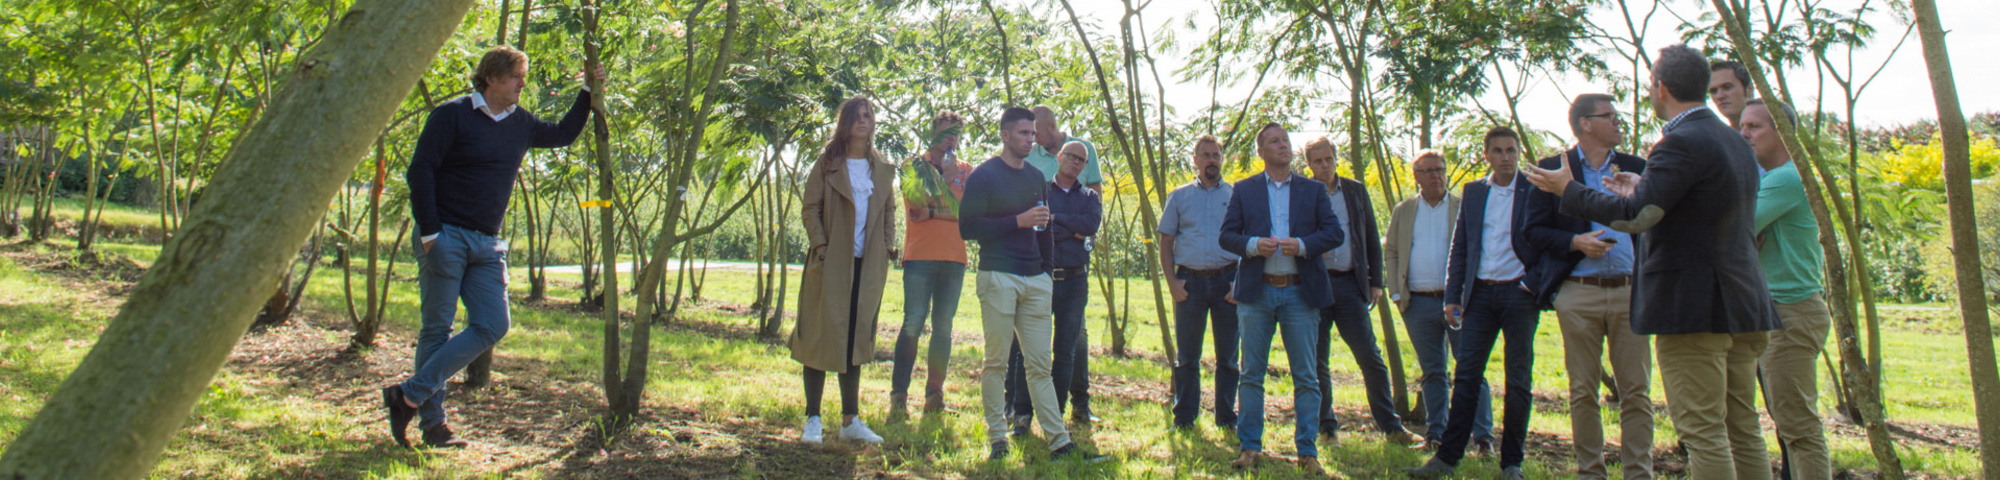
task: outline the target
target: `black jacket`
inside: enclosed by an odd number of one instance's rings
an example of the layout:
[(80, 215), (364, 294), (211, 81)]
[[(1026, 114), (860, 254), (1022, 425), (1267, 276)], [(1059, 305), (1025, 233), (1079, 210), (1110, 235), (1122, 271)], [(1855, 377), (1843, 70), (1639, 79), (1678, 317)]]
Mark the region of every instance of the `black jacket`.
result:
[[(1525, 233), (1528, 241), (1541, 255), (1539, 262), (1543, 266), (1529, 278), (1529, 286), (1537, 292), (1536, 307), (1545, 310), (1551, 309), (1556, 291), (1585, 256), (1580, 252), (1571, 249), (1571, 241), (1575, 235), (1593, 231), (1591, 221), (1558, 213), (1561, 197), (1533, 188), (1528, 201)], [(1544, 169), (1557, 169), (1560, 162), (1567, 162), (1570, 171), (1581, 179), (1581, 173), (1586, 165), (1579, 160), (1577, 148), (1573, 148), (1556, 155), (1539, 160), (1538, 165)], [(1620, 171), (1643, 175), (1646, 159), (1620, 152), (1613, 152), (1610, 162)], [(1637, 261), (1637, 242), (1641, 240), (1641, 235), (1633, 234), (1635, 268)]]
[[(1461, 194), (1461, 209), (1457, 218), (1448, 259), (1445, 304), (1470, 305), (1473, 290), (1468, 283), (1475, 283), (1484, 249), (1484, 222), (1490, 189), (1495, 188), (1487, 177), (1464, 184)], [(1509, 236), (1518, 261), (1524, 266), (1523, 283), (1535, 276), (1539, 257), (1528, 242), (1524, 230), (1528, 190), (1534, 189), (1531, 183), (1518, 174), (1509, 187), (1515, 189), (1512, 220), (1513, 230)]]
[(1358, 292), (1359, 298), (1369, 299), (1367, 288), (1383, 288), (1383, 277), (1381, 239), (1373, 206), (1365, 185), (1355, 180), (1343, 177), (1336, 180), (1341, 184), (1337, 193), (1343, 195), (1347, 209), (1335, 214), (1347, 224), (1349, 251), (1352, 255), (1351, 272), (1356, 285), (1362, 286), (1362, 291)]
[(1561, 213), (1609, 225), (1632, 233), (1647, 232), (1636, 253), (1638, 272), (1631, 317), (1634, 332), (1643, 335), (1701, 333), (1745, 333), (1781, 329), (1753, 244), (1754, 214), (1759, 177), (1753, 151), (1743, 138), (1706, 107), (1686, 112), (1680, 122), (1670, 124), (1649, 155), (1645, 177), (1630, 199), (1603, 193), (1573, 182), (1567, 186), (1561, 204)]

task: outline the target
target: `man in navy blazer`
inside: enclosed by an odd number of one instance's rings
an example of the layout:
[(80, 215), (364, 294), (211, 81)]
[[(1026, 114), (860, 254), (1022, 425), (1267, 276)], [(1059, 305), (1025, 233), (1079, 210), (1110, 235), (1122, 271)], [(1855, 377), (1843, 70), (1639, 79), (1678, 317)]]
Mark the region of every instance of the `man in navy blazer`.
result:
[[(1539, 271), (1530, 277), (1539, 308), (1556, 310), (1563, 341), (1563, 355), (1569, 390), (1568, 401), (1577, 474), (1580, 478), (1601, 479), (1610, 477), (1604, 457), (1604, 431), (1597, 391), (1600, 380), (1613, 385), (1620, 422), (1622, 477), (1628, 480), (1650, 480), (1654, 476), (1652, 457), (1654, 411), (1650, 395), (1651, 347), (1647, 338), (1632, 331), (1630, 318), (1637, 235), (1614, 230), (1603, 224), (1559, 213), (1560, 196), (1536, 190), (1529, 195), (1525, 234), (1541, 257)], [(1605, 183), (1621, 172), (1643, 174), (1645, 159), (1614, 150), (1623, 140), (1624, 119), (1620, 118), (1613, 96), (1592, 93), (1576, 96), (1567, 115), (1577, 146), (1538, 161), (1542, 169), (1567, 169), (1582, 173), (1581, 181), (1588, 187), (1605, 191)], [(1607, 356), (1616, 381), (1611, 383), (1602, 365)]]
[(1505, 401), (1499, 463), (1503, 479), (1523, 479), (1521, 467), (1532, 404), (1531, 394), (1534, 338), (1539, 313), (1528, 281), (1540, 258), (1523, 231), (1527, 200), (1534, 187), (1515, 174), (1520, 154), (1518, 134), (1506, 127), (1493, 127), (1484, 135), (1484, 155), (1491, 171), (1490, 176), (1465, 184), (1448, 263), (1444, 307), (1448, 326), (1462, 329), (1447, 424), (1438, 452), (1423, 466), (1405, 470), (1415, 478), (1438, 478), (1449, 476), (1463, 457), (1472, 432), (1480, 388), (1493, 346), (1502, 334), (1506, 337), (1505, 366)]
[(1296, 420), (1295, 438), (1299, 467), (1311, 475), (1324, 475), (1317, 458), (1316, 442), (1322, 391), (1315, 373), (1318, 312), (1333, 302), (1330, 283), (1320, 257), (1345, 241), (1324, 185), (1291, 171), (1292, 152), (1286, 128), (1271, 122), (1260, 129), (1256, 137), (1258, 155), (1265, 161), (1265, 173), (1235, 183), (1218, 238), (1221, 247), (1240, 256), (1232, 298), (1238, 305), (1242, 371), (1238, 386), (1240, 455), (1232, 464), (1238, 468), (1252, 467), (1262, 456), (1264, 380), (1274, 331), (1281, 329), (1291, 368)]
[(1646, 232), (1640, 247), (1637, 289), (1633, 296), (1631, 322), (1635, 334), (1656, 336), (1656, 357), (1672, 420), (1688, 452), (1689, 474), (1692, 478), (1770, 479), (1770, 466), (1755, 407), (1757, 361), (1768, 344), (1768, 332), (1781, 327), (1754, 245), (1755, 219), (1759, 174), (1754, 152), (1742, 136), (1705, 105), (1710, 65), (1701, 53), (1682, 44), (1662, 48), (1653, 64), (1651, 95), (1655, 116), (1668, 121), (1650, 153), (1644, 177), (1622, 174), (1606, 185), (1612, 193), (1599, 192), (1574, 181), (1570, 168), (1522, 172), (1540, 189), (1562, 196), (1561, 212), (1629, 232)]

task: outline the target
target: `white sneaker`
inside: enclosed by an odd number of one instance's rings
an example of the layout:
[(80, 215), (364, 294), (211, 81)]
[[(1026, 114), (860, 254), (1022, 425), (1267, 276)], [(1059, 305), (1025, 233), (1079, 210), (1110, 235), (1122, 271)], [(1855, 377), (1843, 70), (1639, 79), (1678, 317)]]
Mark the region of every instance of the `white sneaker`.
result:
[(822, 443), (823, 431), (823, 426), (821, 417), (817, 416), (809, 416), (801, 435), (801, 441), (808, 443)]
[(878, 444), (882, 443), (884, 439), (872, 431), (864, 422), (857, 418), (850, 424), (841, 428), (840, 438), (844, 440), (852, 440), (864, 442), (870, 444)]

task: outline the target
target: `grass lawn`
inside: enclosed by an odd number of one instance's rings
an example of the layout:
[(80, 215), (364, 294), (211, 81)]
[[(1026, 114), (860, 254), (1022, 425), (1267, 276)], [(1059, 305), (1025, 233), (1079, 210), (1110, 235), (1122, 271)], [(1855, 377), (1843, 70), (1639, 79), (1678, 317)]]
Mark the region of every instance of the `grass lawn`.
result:
[[(391, 286), (388, 323), (376, 349), (342, 354), (348, 338), (340, 269), (323, 267), (312, 281), (302, 313), (288, 325), (248, 333), (156, 466), (154, 476), (183, 478), (1073, 478), (1298, 478), (1295, 468), (1275, 461), (1247, 474), (1229, 468), (1236, 440), (1209, 426), (1184, 434), (1166, 430), (1167, 371), (1146, 285), (1139, 283), (1127, 359), (1112, 355), (1101, 299), (1090, 308), (1094, 410), (1108, 422), (1076, 432), (1080, 441), (1117, 459), (1094, 467), (1048, 461), (1040, 440), (1023, 439), (1005, 461), (987, 462), (975, 372), (982, 343), (970, 278), (959, 306), (947, 392), (954, 414), (917, 415), (906, 425), (886, 422), (892, 345), (902, 317), (900, 272), (892, 270), (876, 340), (877, 361), (864, 367), (862, 417), (889, 440), (879, 447), (795, 442), (803, 408), (799, 368), (782, 344), (757, 342), (746, 305), (752, 301), (753, 280), (746, 272), (709, 272), (704, 302), (688, 306), (677, 321), (654, 331), (645, 413), (633, 427), (610, 439), (599, 439), (602, 324), (597, 315), (575, 308), (575, 276), (556, 276), (547, 304), (522, 303), (528, 284), (519, 268), (514, 275), (513, 329), (499, 348), (494, 385), (451, 398), (453, 424), (476, 445), (467, 451), (421, 452), (396, 448), (384, 432), (377, 388), (407, 376), (417, 319), (415, 283), (404, 278)], [(107, 272), (62, 247), (17, 244), (0, 250), (0, 449), (8, 444), (89, 348), (129, 288), (129, 277)], [(1888, 412), (1904, 435), (1898, 439), (1906, 466), (1932, 478), (1972, 478), (1980, 475), (1963, 338), (1954, 334), (1957, 317), (1922, 306), (1888, 306), (1885, 339)], [(1335, 341), (1332, 397), (1348, 430), (1337, 445), (1321, 445), (1323, 460), (1338, 478), (1386, 478), (1424, 458), (1367, 432), (1361, 381), (1344, 346)], [(1560, 337), (1550, 313), (1537, 336), (1536, 403), (1526, 468), (1531, 478), (1567, 478), (1570, 461)], [(1273, 373), (1268, 384), (1267, 452), (1292, 456), (1289, 377)], [(1830, 420), (1835, 466), (1872, 477), (1873, 459), (1858, 428)], [(1656, 417), (1659, 464), (1676, 476), (1682, 459), (1666, 452), (1676, 436), (1662, 408)], [(147, 266), (158, 246), (107, 243), (103, 249)], [(1474, 458), (1460, 468), (1466, 479), (1497, 474), (1491, 459)], [(1605, 411), (1607, 438), (1617, 438), (1616, 412)], [(1405, 344), (1403, 363), (1415, 381), (1415, 355)], [(1822, 380), (1823, 410), (1831, 414), (1831, 383)], [(828, 385), (827, 408), (838, 408), (837, 388)], [(1501, 379), (1497, 360), (1489, 365), (1489, 379)], [(1655, 379), (1654, 402), (1665, 401)], [(415, 272), (405, 263), (397, 275)]]

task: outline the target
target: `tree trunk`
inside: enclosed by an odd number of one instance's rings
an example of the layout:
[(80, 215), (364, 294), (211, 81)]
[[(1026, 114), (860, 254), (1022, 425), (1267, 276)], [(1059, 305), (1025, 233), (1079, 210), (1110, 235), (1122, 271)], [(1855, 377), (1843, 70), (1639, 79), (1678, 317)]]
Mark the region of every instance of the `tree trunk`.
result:
[(1996, 371), (1996, 361), (1981, 263), (1971, 185), (1969, 142), (1965, 118), (1961, 110), (1942, 28), (1933, 0), (1915, 0), (1912, 4), (1932, 85), (1942, 139), (1949, 218), (1960, 312), (1964, 325), (1970, 373), (1974, 387), (1975, 407), (1979, 424), (1983, 470), (1988, 478), (2000, 472), (2000, 434), (2000, 371)]
[(471, 6), (471, 0), (358, 0), (318, 46), (306, 54), (265, 117), (237, 141), (181, 232), (169, 240), (89, 353), (0, 456), (0, 477), (124, 479), (144, 477), (245, 331), (265, 292), (243, 285), (268, 285), (277, 278), (377, 135)]

